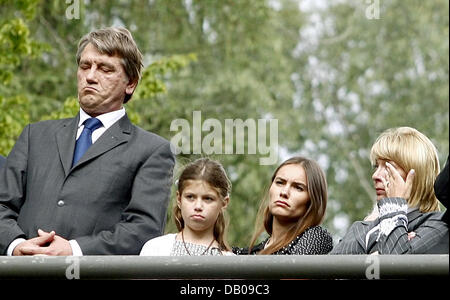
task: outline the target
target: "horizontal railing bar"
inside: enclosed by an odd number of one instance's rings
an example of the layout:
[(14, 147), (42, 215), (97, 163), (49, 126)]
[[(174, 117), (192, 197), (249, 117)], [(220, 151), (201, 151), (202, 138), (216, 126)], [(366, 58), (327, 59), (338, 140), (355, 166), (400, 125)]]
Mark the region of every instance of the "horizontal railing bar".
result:
[(261, 279), (351, 279), (378, 278), (383, 279), (402, 278), (406, 279), (413, 278), (449, 277), (449, 255), (299, 255), (297, 256), (194, 256), (173, 257), (113, 256), (56, 257), (44, 256), (12, 257), (0, 256), (0, 278), (25, 279), (43, 279), (47, 278), (58, 279)]

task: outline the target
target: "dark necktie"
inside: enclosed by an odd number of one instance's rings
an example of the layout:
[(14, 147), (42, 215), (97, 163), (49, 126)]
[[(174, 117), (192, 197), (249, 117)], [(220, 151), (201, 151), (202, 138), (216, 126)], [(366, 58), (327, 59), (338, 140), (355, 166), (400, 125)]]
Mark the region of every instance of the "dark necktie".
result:
[(76, 142), (75, 150), (73, 158), (72, 166), (74, 166), (87, 150), (92, 144), (92, 132), (98, 128), (102, 126), (102, 125), (101, 121), (95, 118), (90, 118), (84, 121), (84, 128), (80, 136)]

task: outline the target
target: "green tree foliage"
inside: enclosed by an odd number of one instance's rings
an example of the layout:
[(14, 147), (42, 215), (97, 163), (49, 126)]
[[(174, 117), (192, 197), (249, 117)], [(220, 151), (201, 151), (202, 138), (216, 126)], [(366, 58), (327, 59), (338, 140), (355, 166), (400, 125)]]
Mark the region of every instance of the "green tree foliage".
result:
[(22, 63), (27, 60), (32, 59), (39, 55), (46, 45), (37, 42), (31, 37), (27, 23), (34, 18), (35, 10), (37, 4), (37, 0), (29, 0), (13, 1), (1, 0), (0, 5), (0, 96), (0, 154), (6, 155), (12, 147), (21, 130), (29, 121), (29, 100), (26, 90), (18, 77), (14, 75)]
[[(297, 43), (298, 33), (303, 17), (298, 9), (296, 1), (283, 1), (284, 5), (280, 10), (275, 10), (264, 1), (153, 1), (146, 11), (142, 11), (142, 3), (138, 1), (129, 6), (127, 12), (135, 16), (134, 21), (139, 33), (143, 32), (147, 42), (148, 51), (156, 57), (164, 53), (195, 53), (198, 61), (171, 78), (167, 96), (154, 98), (159, 114), (151, 113), (156, 108), (142, 107), (138, 110), (148, 117), (148, 127), (170, 138), (176, 133), (168, 130), (173, 119), (184, 119), (193, 125), (193, 111), (201, 111), (202, 121), (211, 118), (216, 119), (223, 125), (225, 119), (256, 120), (269, 117), (273, 110), (285, 111), (289, 110), (294, 87), (289, 76), (293, 71), (291, 63), (290, 53)], [(271, 174), (275, 166), (260, 166), (259, 161), (260, 155), (233, 155), (217, 154), (212, 157), (223, 163), (232, 179), (233, 187), (230, 204), (227, 210), (231, 221), (229, 238), (232, 243), (244, 245), (249, 241), (253, 228), (256, 212), (263, 194), (263, 186), (268, 184)], [(177, 172), (186, 163), (203, 155), (179, 155)], [(176, 230), (172, 222), (168, 222), (168, 231)], [(142, 13), (153, 22), (146, 22), (144, 18), (139, 18)], [(285, 123), (280, 122), (286, 131)], [(192, 150), (194, 141), (190, 141)], [(205, 130), (203, 137), (209, 133)]]
[[(448, 1), (393, 1), (379, 1), (378, 18), (372, 18), (370, 9), (376, 2), (367, 3), (356, 1), (343, 2), (332, 4), (324, 10), (315, 9), (311, 13), (316, 23), (311, 22), (302, 29), (300, 42), (295, 54), (298, 70), (295, 82), (301, 92), (297, 111), (304, 112), (296, 128), (301, 128), (297, 138), (288, 139), (299, 143), (289, 148), (293, 150), (302, 149), (306, 154), (323, 160), (327, 173), (330, 195), (327, 224), (333, 229), (334, 217), (347, 217), (350, 222), (360, 219), (369, 212), (375, 200), (371, 179), (372, 170), (368, 159), (370, 148), (378, 135), (388, 127), (407, 126), (416, 128), (431, 138), (439, 151), (441, 163), (445, 162), (448, 152), (449, 123), (448, 66), (448, 8)], [(315, 31), (315, 37), (306, 43), (310, 31)]]

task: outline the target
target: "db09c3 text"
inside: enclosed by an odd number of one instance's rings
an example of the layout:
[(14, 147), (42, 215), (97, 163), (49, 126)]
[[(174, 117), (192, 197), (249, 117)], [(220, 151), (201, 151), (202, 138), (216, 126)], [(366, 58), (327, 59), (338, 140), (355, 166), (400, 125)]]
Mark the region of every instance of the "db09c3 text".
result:
[(271, 292), (270, 291), (269, 285), (238, 285), (236, 284), (232, 285), (227, 285), (229, 284), (225, 285), (224, 294), (227, 295), (267, 295)]

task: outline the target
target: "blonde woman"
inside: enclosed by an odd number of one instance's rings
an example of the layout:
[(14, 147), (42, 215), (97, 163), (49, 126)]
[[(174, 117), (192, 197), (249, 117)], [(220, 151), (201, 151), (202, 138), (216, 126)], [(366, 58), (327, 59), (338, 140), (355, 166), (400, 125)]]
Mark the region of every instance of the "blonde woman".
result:
[(369, 254), (373, 253), (386, 254), (403, 254), (448, 253), (448, 227), (442, 220), (442, 213), (438, 212), (439, 208), (433, 187), (439, 171), (439, 163), (436, 148), (426, 136), (414, 128), (406, 127), (387, 129), (377, 139), (371, 149), (370, 158), (374, 168), (372, 178), (376, 194), (377, 213), (369, 220), (355, 222), (341, 241), (330, 254)]

